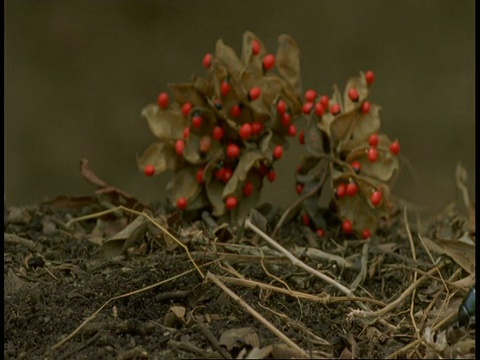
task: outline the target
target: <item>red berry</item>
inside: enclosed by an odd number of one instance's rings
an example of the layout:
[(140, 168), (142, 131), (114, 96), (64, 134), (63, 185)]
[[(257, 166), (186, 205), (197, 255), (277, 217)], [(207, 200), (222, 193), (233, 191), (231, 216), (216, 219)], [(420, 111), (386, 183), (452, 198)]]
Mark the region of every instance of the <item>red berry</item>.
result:
[(305, 226), (309, 226), (310, 225), (310, 221), (308, 216), (307, 214), (303, 214), (302, 219), (303, 222)]
[(390, 144), (390, 150), (393, 154), (398, 155), (400, 151), (400, 145), (398, 141), (396, 140)]
[(231, 87), (230, 83), (226, 80), (225, 80), (221, 82), (220, 88), (221, 96), (224, 97), (228, 94), (231, 88)]
[(192, 125), (197, 129), (199, 129), (201, 127), (202, 121), (202, 117), (199, 115), (197, 114), (192, 117)]
[(252, 183), (251, 182), (247, 182), (244, 186), (242, 191), (243, 191), (244, 196), (246, 197), (250, 196), (253, 192), (254, 188)]
[(235, 208), (238, 204), (238, 201), (236, 197), (234, 196), (228, 196), (225, 200), (225, 204), (227, 208), (227, 209), (231, 210)]
[(378, 136), (375, 132), (374, 134), (371, 134), (369, 138), (369, 145), (373, 147), (374, 147), (378, 146), (379, 140)]
[(361, 236), (363, 240), (364, 238), (365, 240), (370, 238), (371, 237), (371, 233), (368, 228), (365, 228), (362, 232)]
[(231, 177), (233, 173), (233, 170), (230, 168), (224, 168), (224, 170), (222, 174), (222, 178), (221, 181), (224, 181), (222, 182), (227, 183)]
[(325, 234), (325, 230), (321, 228), (319, 228), (316, 230), (316, 234), (320, 237), (323, 237)]
[(249, 123), (245, 123), (240, 127), (239, 132), (240, 138), (243, 140), (247, 140), (252, 134), (252, 127)]
[(263, 177), (264, 176), (268, 173), (268, 169), (266, 165), (264, 163), (260, 163), (258, 170), (259, 175)]
[(314, 110), (315, 114), (319, 117), (322, 117), (325, 112), (325, 107), (321, 104), (323, 103), (318, 102), (316, 104), (315, 102)]
[(253, 101), (259, 98), (261, 93), (261, 89), (258, 87), (252, 87), (250, 90), (248, 95), (249, 101)]
[(199, 168), (196, 174), (196, 181), (200, 184), (202, 184), (204, 179), (203, 178), (204, 170), (203, 168)]
[(278, 113), (283, 114), (285, 113), (287, 109), (287, 105), (285, 101), (283, 99), (279, 99), (277, 103), (277, 111)]
[(226, 149), (226, 155), (230, 158), (238, 158), (238, 157), (240, 154), (240, 148), (235, 144), (229, 144)]
[(146, 165), (144, 168), (144, 174), (149, 177), (154, 175), (155, 171), (155, 167), (152, 165)]
[(375, 162), (378, 158), (378, 152), (376, 148), (372, 147), (370, 147), (367, 152), (367, 157), (370, 162)]
[(281, 158), (283, 155), (283, 147), (281, 145), (277, 145), (273, 150), (273, 158), (277, 160)]
[(169, 95), (165, 92), (163, 92), (159, 94), (158, 99), (158, 104), (160, 108), (165, 109), (168, 107), (169, 103)]
[(353, 196), (357, 193), (358, 189), (358, 187), (356, 183), (352, 181), (348, 183), (346, 187), (346, 192), (348, 196)]
[(354, 161), (349, 165), (351, 165), (354, 171), (354, 172), (358, 174), (360, 172), (361, 166), (360, 162), (356, 161)]
[(380, 191), (376, 190), (372, 192), (371, 197), (370, 199), (373, 206), (377, 206), (381, 203), (382, 199), (382, 194)]
[(183, 104), (181, 108), (181, 111), (184, 117), (187, 117), (189, 115), (192, 108), (192, 104), (189, 102), (187, 102)]
[(295, 125), (294, 126), (293, 124), (288, 127), (288, 134), (293, 137), (296, 136), (297, 131)]
[(327, 96), (323, 95), (322, 97), (321, 95), (319, 102), (323, 105), (324, 109), (328, 109), (329, 107), (329, 98)]
[(207, 53), (204, 57), (202, 63), (204, 67), (208, 69), (209, 68), (210, 68), (212, 57), (213, 56), (209, 53)]
[(353, 229), (353, 227), (352, 223), (349, 219), (345, 219), (342, 223), (342, 228), (343, 232), (347, 234), (351, 234)]
[(374, 82), (375, 76), (373, 71), (367, 71), (365, 74), (365, 79), (368, 85), (370, 85)]
[(296, 186), (296, 190), (297, 194), (301, 195), (300, 194), (302, 193), (304, 185), (300, 183), (297, 183)]
[(300, 130), (299, 137), (299, 143), (303, 145), (304, 143), (305, 145), (305, 133), (303, 129), (301, 132)]
[(351, 101), (352, 100), (353, 102), (357, 102), (359, 98), (359, 94), (357, 90), (354, 88), (350, 88), (348, 91), (348, 95)]
[(184, 128), (183, 133), (183, 138), (186, 140), (188, 137), (190, 132), (190, 128), (186, 127), (188, 128)]
[(361, 112), (365, 114), (369, 112), (371, 107), (370, 103), (367, 101), (366, 101), (362, 104), (361, 108)]
[(256, 135), (261, 133), (263, 129), (263, 125), (262, 123), (258, 121), (254, 121), (251, 126), (251, 129), (252, 135)]
[(336, 194), (338, 198), (341, 198), (345, 196), (346, 195), (347, 185), (343, 183), (339, 183), (336, 189)]
[(305, 114), (310, 114), (313, 108), (314, 104), (311, 102), (307, 102), (302, 105), (302, 112)]
[(184, 155), (183, 154), (183, 151), (185, 146), (185, 142), (182, 140), (180, 139), (176, 141), (174, 146), (175, 148), (176, 153), (180, 156)]
[(220, 167), (215, 173), (215, 177), (217, 181), (223, 181), (225, 176), (225, 169), (224, 167)]
[(210, 136), (206, 135), (205, 135), (201, 137), (199, 141), (199, 152), (203, 154), (207, 153), (211, 148), (212, 144), (212, 140)]
[(274, 170), (273, 169), (269, 171), (266, 175), (268, 180), (271, 182), (275, 181), (276, 177), (276, 174)]
[(269, 54), (264, 57), (262, 62), (264, 70), (265, 71), (267, 71), (273, 68), (275, 64), (275, 56), (271, 54)]
[(336, 104), (332, 104), (330, 108), (330, 113), (331, 111), (332, 115), (337, 115), (341, 110), (340, 105), (335, 103)]
[(252, 54), (254, 55), (258, 55), (260, 51), (260, 45), (258, 41), (254, 39), (251, 44), (252, 46)]
[(304, 96), (308, 103), (309, 102), (314, 102), (317, 95), (316, 91), (311, 89), (310, 89), (305, 92)]
[(282, 114), (282, 125), (286, 127), (290, 125), (292, 120), (292, 118), (289, 112), (286, 112)]
[(185, 197), (180, 197), (179, 199), (178, 197), (176, 204), (178, 209), (182, 211), (186, 209), (187, 205), (187, 201)]
[(237, 117), (241, 115), (242, 111), (241, 106), (238, 104), (234, 104), (236, 105), (233, 105), (230, 111), (230, 113), (233, 117)]
[(223, 137), (224, 133), (224, 129), (220, 126), (215, 126), (213, 130), (213, 138), (218, 141), (220, 141)]

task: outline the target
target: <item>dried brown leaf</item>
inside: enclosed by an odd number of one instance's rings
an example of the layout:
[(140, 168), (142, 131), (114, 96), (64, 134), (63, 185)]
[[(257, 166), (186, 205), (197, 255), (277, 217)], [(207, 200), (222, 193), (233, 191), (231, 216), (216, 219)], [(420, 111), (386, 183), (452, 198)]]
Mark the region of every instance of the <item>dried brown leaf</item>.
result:
[(299, 93), (301, 89), (300, 68), (300, 51), (295, 41), (289, 35), (283, 34), (278, 37), (278, 47), (276, 57), (276, 62), (278, 71), (287, 81), (294, 90)]

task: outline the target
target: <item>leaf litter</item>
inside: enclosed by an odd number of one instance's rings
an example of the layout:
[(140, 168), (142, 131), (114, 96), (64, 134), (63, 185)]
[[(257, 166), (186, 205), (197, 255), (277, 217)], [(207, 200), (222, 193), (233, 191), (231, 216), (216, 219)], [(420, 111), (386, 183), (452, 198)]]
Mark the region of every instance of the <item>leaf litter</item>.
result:
[(8, 208), (4, 225), (4, 353), (6, 358), (113, 358), (118, 359), (153, 358), (475, 358), (475, 318), (470, 319), (467, 327), (458, 326), (458, 308), (475, 281), (475, 236), (473, 207), (458, 175), (459, 201), (453, 202), (438, 216), (414, 226), (406, 217), (387, 233), (382, 232), (368, 240), (345, 240), (338, 229), (331, 229), (321, 238), (300, 222), (285, 216), (288, 212), (262, 205), (251, 211), (245, 223), (234, 226), (217, 222), (204, 213), (203, 220), (188, 221), (167, 205), (150, 207), (102, 180), (82, 161), (82, 175), (98, 189), (90, 196), (60, 196), (50, 202), (34, 206)]

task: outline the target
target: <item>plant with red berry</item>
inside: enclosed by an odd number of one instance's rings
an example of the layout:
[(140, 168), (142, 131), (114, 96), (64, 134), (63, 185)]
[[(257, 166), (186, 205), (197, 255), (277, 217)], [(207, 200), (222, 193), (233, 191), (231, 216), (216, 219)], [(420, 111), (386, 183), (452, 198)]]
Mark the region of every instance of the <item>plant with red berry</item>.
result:
[(297, 171), (297, 188), (301, 187), (301, 193), (306, 194), (316, 188), (316, 192), (303, 203), (304, 213), (315, 227), (325, 229), (329, 218), (333, 218), (340, 223), (344, 234), (354, 233), (363, 238), (369, 238), (378, 228), (381, 219), (388, 218), (391, 208), (389, 182), (399, 167), (398, 155), (400, 148), (398, 141), (391, 141), (387, 135), (379, 132), (381, 124), (379, 113), (380, 107), (367, 101), (370, 88), (374, 80), (374, 72), (368, 71), (350, 79), (347, 83), (343, 96), (335, 85), (332, 97), (320, 96), (313, 90), (308, 90), (305, 94), (304, 112), (306, 116), (306, 127), (302, 135), (301, 143), (305, 144), (306, 152)]
[(160, 141), (153, 144), (138, 158), (138, 166), (148, 177), (169, 169), (175, 174), (167, 186), (167, 201), (178, 209), (189, 211), (210, 210), (213, 216), (235, 223), (241, 222), (258, 201), (264, 177), (271, 181), (275, 181), (276, 173), (272, 165), (281, 158), (288, 144), (286, 136), (295, 136), (297, 127), (291, 122), (301, 114), (299, 49), (293, 39), (286, 35), (280, 35), (276, 55), (268, 54), (261, 40), (249, 31), (243, 35), (243, 45), (240, 57), (220, 39), (216, 44), (215, 52), (204, 56), (203, 65), (207, 70), (207, 78), (193, 77), (191, 83), (170, 84), (171, 99), (167, 92), (159, 94), (157, 103), (146, 106), (142, 112), (152, 132)]

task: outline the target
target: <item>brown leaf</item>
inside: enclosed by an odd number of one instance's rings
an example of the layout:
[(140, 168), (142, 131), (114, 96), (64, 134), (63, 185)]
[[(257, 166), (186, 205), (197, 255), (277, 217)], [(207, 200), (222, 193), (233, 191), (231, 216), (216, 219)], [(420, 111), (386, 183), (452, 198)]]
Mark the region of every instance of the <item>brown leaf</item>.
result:
[(175, 170), (181, 166), (183, 162), (182, 158), (177, 155), (171, 142), (158, 142), (150, 145), (139, 158), (137, 155), (137, 164), (140, 171), (142, 171), (148, 165), (153, 165), (155, 169), (155, 174), (161, 173), (168, 169)]
[(278, 71), (287, 81), (298, 94), (301, 90), (300, 67), (300, 51), (297, 44), (289, 35), (281, 34), (278, 38), (278, 47), (276, 57), (276, 62)]
[(158, 105), (154, 104), (148, 105), (142, 110), (141, 115), (145, 117), (152, 132), (155, 136), (161, 140), (166, 141), (177, 139), (182, 139), (184, 128), (189, 126), (189, 119), (188, 119), (182, 115), (180, 107), (177, 103), (174, 103), (166, 109), (161, 109)]
[(260, 340), (257, 334), (252, 327), (245, 327), (247, 328), (229, 329), (224, 331), (221, 335), (219, 342), (219, 344), (224, 346), (230, 351), (234, 348), (242, 348), (245, 346), (249, 346), (258, 348), (260, 345)]
[[(182, 104), (189, 102), (195, 107), (206, 108), (207, 104), (204, 96), (198, 89), (202, 84), (198, 81), (191, 83), (183, 83), (169, 84), (170, 89), (176, 102)], [(180, 109), (180, 116), (184, 117), (183, 116)], [(209, 89), (204, 87), (204, 90)], [(205, 86), (204, 82), (202, 86)]]
[[(351, 77), (347, 83), (344, 93), (344, 112), (348, 112), (356, 108), (358, 109), (362, 103), (367, 97), (369, 93), (369, 88), (366, 82), (365, 74), (362, 72), (360, 72), (360, 76)], [(352, 101), (348, 95), (348, 91), (352, 88), (358, 90), (359, 98), (357, 102)]]
[(187, 209), (190, 209), (190, 204), (199, 194), (201, 190), (201, 186), (196, 180), (196, 167), (190, 166), (183, 168), (176, 172), (172, 180), (168, 182), (167, 187), (167, 199), (169, 200), (170, 204), (175, 205), (178, 198), (185, 197), (187, 201)]
[(223, 197), (228, 197), (226, 196), (232, 195), (238, 190), (239, 184), (244, 182), (250, 170), (256, 163), (264, 158), (263, 154), (256, 150), (248, 150), (243, 152), (238, 164), (235, 169), (230, 179), (226, 185), (223, 191)]
[(366, 143), (368, 140), (370, 135), (374, 133), (378, 133), (380, 129), (381, 123), (379, 115), (380, 106), (372, 104), (369, 112), (365, 114), (360, 112), (358, 109), (353, 111), (359, 116), (355, 117), (348, 132), (345, 135), (345, 137), (339, 146), (340, 150), (349, 150), (354, 148), (362, 143)]
[[(234, 50), (230, 47), (224, 44), (220, 38), (216, 44), (214, 61), (213, 66), (216, 66), (214, 62), (218, 62), (222, 65), (225, 66), (228, 72), (233, 79), (239, 81), (244, 68), (244, 65), (241, 60), (239, 60)], [(241, 95), (247, 95), (245, 93)]]
[(93, 171), (88, 164), (88, 160), (86, 159), (81, 159), (80, 162), (80, 171), (82, 176), (89, 182), (98, 187), (103, 187), (107, 186), (107, 183), (98, 177)]

